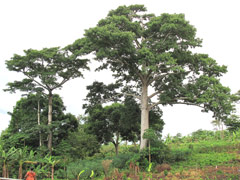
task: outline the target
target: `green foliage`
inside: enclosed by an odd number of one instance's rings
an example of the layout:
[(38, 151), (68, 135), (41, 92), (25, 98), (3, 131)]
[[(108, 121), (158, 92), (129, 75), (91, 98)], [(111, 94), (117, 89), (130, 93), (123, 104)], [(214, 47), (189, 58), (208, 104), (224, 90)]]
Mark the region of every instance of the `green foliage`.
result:
[(134, 155), (134, 153), (130, 153), (124, 152), (126, 153), (122, 153), (117, 155), (113, 157), (112, 166), (115, 168), (121, 169), (125, 169), (129, 166), (126, 165), (128, 165), (127, 163), (129, 160), (130, 158), (131, 160)]
[(68, 137), (67, 137), (57, 145), (55, 150), (56, 154), (61, 156), (65, 156), (69, 158), (76, 159), (83, 159), (89, 156), (91, 156), (98, 152), (99, 152), (100, 146), (97, 140), (96, 136), (95, 136), (92, 134), (88, 134), (85, 130), (85, 129), (84, 125), (80, 125), (77, 131), (69, 133)]
[[(234, 109), (232, 105), (232, 96), (229, 88), (222, 86), (218, 78), (228, 71), (226, 67), (218, 65), (216, 61), (205, 54), (199, 54), (191, 52), (194, 48), (201, 46), (202, 40), (196, 37), (196, 28), (189, 23), (185, 18), (184, 14), (170, 14), (164, 13), (159, 16), (152, 14), (146, 14), (146, 8), (142, 5), (132, 5), (130, 6), (121, 6), (114, 10), (110, 11), (106, 18), (99, 21), (96, 27), (86, 30), (85, 35), (88, 49), (95, 54), (95, 59), (102, 62), (98, 70), (109, 69), (113, 72), (113, 76), (117, 79), (117, 83), (121, 82), (123, 88), (119, 91), (129, 95), (129, 94), (141, 100), (141, 106), (145, 105), (150, 109), (159, 104), (167, 105), (180, 104), (184, 104), (200, 106), (206, 111), (213, 111), (215, 118), (221, 120), (229, 116)], [(80, 52), (78, 47), (82, 47), (82, 41), (77, 40), (72, 46), (73, 51), (76, 55)], [(154, 93), (151, 95), (146, 94), (149, 87), (154, 88)], [(148, 124), (149, 120), (147, 117), (141, 120)], [(154, 96), (157, 97), (157, 102), (150, 101)], [(141, 134), (143, 134), (146, 127), (141, 129)], [(141, 139), (141, 143), (146, 142)]]
[(233, 154), (223, 153), (216, 153), (212, 152), (214, 153), (210, 153), (204, 154), (205, 153), (198, 154), (194, 154), (190, 157), (189, 157), (188, 161), (182, 161), (184, 162), (175, 163), (179, 166), (190, 167), (198, 167), (213, 166), (220, 165), (236, 158), (237, 157)]
[(169, 148), (167, 147), (156, 133), (157, 132), (151, 129), (147, 129), (144, 134), (143, 137), (143, 138), (148, 139), (150, 147), (150, 149), (149, 150), (145, 148), (144, 152), (147, 159), (147, 153), (149, 156), (149, 152), (150, 153), (152, 161), (153, 162), (161, 164), (162, 163), (167, 161), (167, 159), (169, 152)]
[(174, 163), (177, 162), (184, 161), (188, 160), (189, 156), (191, 156), (192, 152), (191, 150), (185, 149), (177, 149), (175, 150), (171, 150), (171, 151), (167, 158), (166, 157), (166, 162)]
[(48, 148), (51, 154), (52, 152), (53, 135), (52, 128), (52, 121), (54, 113), (52, 106), (53, 90), (61, 88), (65, 83), (71, 79), (84, 76), (80, 70), (81, 69), (89, 69), (87, 65), (88, 59), (80, 59), (80, 54), (76, 55), (72, 54), (68, 48), (62, 49), (58, 47), (52, 48), (45, 48), (41, 50), (35, 50), (31, 49), (25, 50), (23, 56), (15, 54), (13, 56), (11, 59), (6, 61), (7, 68), (11, 71), (20, 72), (25, 76), (25, 79), (8, 83), (8, 89), (5, 89), (5, 91), (15, 92), (17, 90), (28, 92), (42, 92), (46, 91), (48, 96), (48, 126)]
[(148, 159), (148, 152), (143, 150), (138, 153), (135, 153), (127, 162), (128, 166), (131, 162), (138, 165), (139, 165), (140, 168), (145, 169), (147, 167), (148, 167), (149, 164)]
[(94, 176), (98, 177), (102, 175), (103, 173), (103, 168), (101, 164), (101, 160), (97, 160), (95, 159), (94, 161), (84, 160), (69, 163), (69, 165), (67, 167), (67, 175), (69, 179), (76, 179), (79, 174), (83, 169), (84, 171), (81, 175), (81, 179), (90, 179), (90, 177), (92, 173), (93, 170), (94, 172)]
[(198, 130), (192, 133), (191, 136), (192, 134), (192, 139), (195, 140), (199, 140), (197, 141), (202, 140), (206, 140), (212, 137), (214, 137), (214, 132), (213, 131), (201, 130), (202, 129)]
[[(78, 127), (78, 122), (75, 116), (69, 113), (67, 114), (64, 113), (65, 107), (62, 100), (59, 95), (55, 94), (53, 96), (53, 113), (52, 119), (53, 121), (51, 126), (47, 125), (48, 107), (47, 105), (48, 103), (47, 97), (41, 97), (40, 110), (40, 125), (38, 125), (38, 105), (39, 97), (33, 94), (29, 94), (28, 96), (20, 99), (16, 104), (11, 115), (10, 125), (6, 131), (2, 133), (1, 138), (2, 143), (4, 144), (4, 148), (8, 149), (12, 147), (21, 148), (27, 146), (36, 151), (39, 147), (39, 135), (41, 132), (41, 138), (45, 143), (50, 129), (51, 129), (53, 133), (54, 143), (53, 141), (54, 148), (63, 140), (67, 138), (69, 133), (76, 131)], [(41, 146), (45, 146), (44, 142)]]
[(239, 131), (240, 127), (240, 121), (239, 116), (235, 115), (232, 115), (224, 121), (224, 123), (227, 127), (229, 131), (233, 132), (235, 131)]

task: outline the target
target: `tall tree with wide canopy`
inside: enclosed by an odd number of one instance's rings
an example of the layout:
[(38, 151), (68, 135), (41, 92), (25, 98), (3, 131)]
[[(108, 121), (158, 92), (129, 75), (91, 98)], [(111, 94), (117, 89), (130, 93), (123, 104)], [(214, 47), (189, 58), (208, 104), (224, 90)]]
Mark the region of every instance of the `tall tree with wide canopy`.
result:
[[(79, 54), (76, 56), (66, 49), (61, 49), (58, 47), (51, 48), (45, 48), (41, 50), (29, 49), (24, 51), (24, 56), (15, 54), (11, 59), (6, 61), (7, 68), (11, 71), (21, 72), (26, 78), (21, 81), (15, 81), (8, 84), (9, 89), (17, 89), (27, 91), (31, 89), (42, 88), (47, 92), (48, 96), (48, 125), (51, 126), (52, 122), (52, 105), (53, 91), (56, 89), (60, 89), (65, 83), (71, 79), (79, 77), (83, 77), (82, 71), (79, 69), (89, 69), (87, 65), (88, 59), (81, 59)], [(48, 148), (51, 154), (52, 150), (52, 131), (50, 130), (48, 137)]]
[[(120, 82), (122, 82), (131, 87), (131, 91), (135, 90), (134, 96), (140, 100), (141, 108), (141, 142), (140, 149), (147, 147), (147, 140), (143, 138), (144, 131), (149, 128), (149, 111), (159, 104), (166, 105), (180, 104), (195, 105), (199, 106), (207, 110), (212, 96), (208, 96), (208, 88), (214, 95), (215, 86), (220, 84), (218, 77), (227, 72), (226, 66), (219, 66), (214, 59), (210, 58), (207, 54), (201, 54), (193, 53), (192, 49), (201, 46), (201, 39), (196, 37), (196, 28), (186, 21), (184, 14), (169, 14), (165, 13), (158, 16), (146, 13), (147, 9), (142, 5), (133, 5), (129, 6), (121, 6), (116, 9), (109, 12), (106, 18), (99, 21), (96, 27), (86, 30), (85, 35), (85, 45), (89, 52), (95, 53), (95, 59), (103, 63), (98, 69), (110, 68), (114, 77)], [(72, 46), (76, 54), (80, 53), (79, 49), (83, 46), (83, 40), (76, 40)], [(215, 88), (221, 88), (221, 85)]]

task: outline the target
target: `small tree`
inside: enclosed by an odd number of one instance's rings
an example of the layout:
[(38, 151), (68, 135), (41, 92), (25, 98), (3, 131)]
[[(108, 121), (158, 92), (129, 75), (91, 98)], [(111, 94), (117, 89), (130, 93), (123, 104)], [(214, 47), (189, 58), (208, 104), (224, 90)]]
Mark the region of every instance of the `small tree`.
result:
[[(17, 89), (24, 91), (29, 91), (37, 88), (41, 88), (47, 91), (48, 97), (48, 122), (49, 128), (52, 123), (52, 105), (53, 91), (62, 87), (65, 83), (71, 79), (84, 76), (80, 70), (88, 69), (87, 62), (89, 61), (86, 59), (81, 59), (77, 56), (73, 54), (69, 51), (65, 49), (61, 49), (58, 47), (53, 48), (45, 48), (41, 50), (36, 50), (30, 49), (24, 51), (25, 55), (21, 56), (16, 54), (9, 60), (6, 61), (7, 68), (11, 71), (21, 72), (26, 78), (21, 81), (15, 81), (12, 83), (8, 83), (9, 88), (5, 90), (13, 91)], [(48, 148), (51, 154), (52, 152), (52, 138), (53, 134), (50, 127), (48, 139)]]
[(45, 156), (45, 158), (44, 158), (48, 165), (49, 164), (51, 168), (51, 179), (54, 180), (54, 169), (55, 165), (59, 163), (60, 161), (61, 160), (56, 160), (52, 157), (54, 156), (49, 155), (51, 156)]
[(27, 160), (28, 155), (28, 151), (27, 147), (22, 148), (24, 149), (19, 148), (19, 150), (18, 148), (15, 154), (15, 159), (18, 161), (19, 165), (19, 170), (18, 179), (22, 179), (22, 170), (24, 162)]
[(0, 154), (1, 152), (0, 156), (3, 162), (2, 167), (2, 176), (6, 178), (8, 178), (9, 177), (8, 164), (12, 157), (16, 151), (17, 150), (13, 147), (7, 151), (6, 151), (2, 148), (0, 146)]

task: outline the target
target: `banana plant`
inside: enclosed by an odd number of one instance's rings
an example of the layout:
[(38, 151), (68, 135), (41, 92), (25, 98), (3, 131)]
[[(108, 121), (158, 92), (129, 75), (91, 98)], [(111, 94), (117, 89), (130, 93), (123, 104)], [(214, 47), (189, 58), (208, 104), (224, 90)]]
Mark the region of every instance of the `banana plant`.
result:
[(94, 176), (94, 171), (92, 169), (90, 177), (92, 180)]
[(1, 149), (0, 153), (0, 157), (1, 157), (3, 163), (2, 168), (2, 176), (6, 178), (8, 177), (8, 163), (13, 155), (16, 151), (17, 150), (13, 147), (7, 151), (3, 150), (2, 146), (0, 149)]
[(45, 159), (47, 163), (51, 165), (51, 179), (54, 180), (54, 169), (55, 165), (59, 163), (61, 161), (59, 160), (54, 160), (53, 156), (49, 155), (51, 156), (48, 155), (44, 157), (46, 158), (43, 159)]
[(86, 171), (84, 170), (83, 170), (78, 174), (77, 179), (78, 180), (79, 180), (80, 175)]
[(28, 155), (28, 148), (26, 147), (22, 148), (21, 150), (21, 148), (16, 150), (16, 154), (15, 152), (14, 157), (18, 162), (19, 166), (19, 170), (18, 179), (22, 179), (22, 171), (23, 167), (22, 169), (24, 163), (27, 159)]

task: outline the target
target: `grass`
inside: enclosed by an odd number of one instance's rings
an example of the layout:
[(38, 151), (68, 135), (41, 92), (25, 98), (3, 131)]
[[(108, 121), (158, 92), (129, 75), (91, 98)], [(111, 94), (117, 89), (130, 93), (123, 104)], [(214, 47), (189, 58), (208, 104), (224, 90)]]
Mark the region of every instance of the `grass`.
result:
[[(181, 157), (181, 153), (185, 157), (178, 161), (167, 162), (171, 167), (171, 171), (163, 171), (159, 173), (155, 171), (147, 172), (146, 169), (141, 169), (140, 173), (136, 174), (132, 173), (132, 175), (127, 168), (123, 169), (122, 171), (124, 175), (131, 179), (135, 179), (139, 178), (144, 179), (148, 179), (149, 176), (151, 180), (158, 179), (166, 179), (172, 180), (177, 179), (208, 180), (220, 179), (233, 180), (240, 179), (240, 158), (239, 154), (240, 150), (240, 146), (236, 137), (233, 141), (232, 135), (228, 135), (222, 141), (219, 137), (210, 136), (206, 136), (203, 138), (197, 138), (191, 139), (191, 137), (184, 137), (171, 140), (167, 144), (173, 154), (176, 153)], [(112, 152), (108, 155), (113, 155), (114, 147), (108, 146), (103, 148), (104, 152)], [(135, 147), (122, 145), (119, 152), (126, 152), (130, 147), (130, 149)]]

